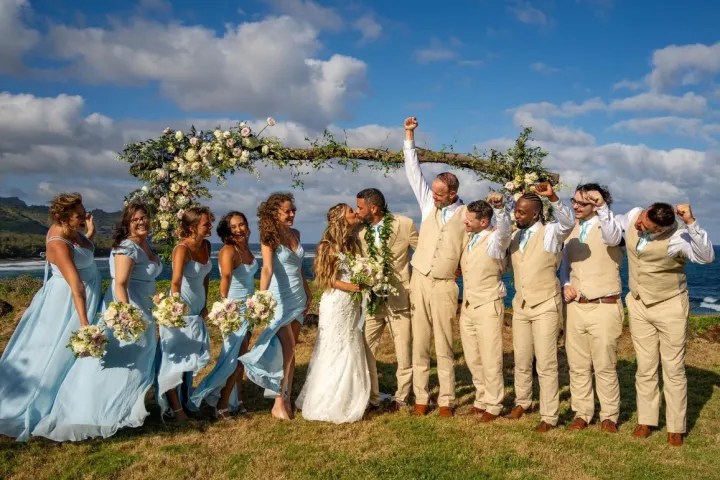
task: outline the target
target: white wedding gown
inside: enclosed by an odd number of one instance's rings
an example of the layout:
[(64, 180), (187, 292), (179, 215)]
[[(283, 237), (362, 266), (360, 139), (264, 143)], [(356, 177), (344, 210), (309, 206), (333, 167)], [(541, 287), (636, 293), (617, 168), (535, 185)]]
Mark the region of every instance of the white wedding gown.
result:
[[(337, 423), (346, 423), (360, 421), (369, 402), (370, 390), (370, 380), (366, 357), (362, 327), (363, 318), (360, 305), (352, 300), (351, 294), (340, 290), (332, 289), (323, 293), (319, 307), (319, 320), (317, 337), (304, 386), (296, 401), (304, 419)], [(344, 273), (342, 280), (348, 281), (349, 274)]]

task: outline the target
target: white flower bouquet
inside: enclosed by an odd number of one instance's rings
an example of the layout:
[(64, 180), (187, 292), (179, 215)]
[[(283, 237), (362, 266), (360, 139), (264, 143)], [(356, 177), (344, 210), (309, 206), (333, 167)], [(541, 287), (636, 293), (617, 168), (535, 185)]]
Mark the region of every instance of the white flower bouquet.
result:
[(232, 333), (240, 329), (243, 319), (239, 311), (239, 304), (236, 300), (230, 299), (222, 299), (224, 300), (214, 302), (207, 318), (210, 323), (218, 327), (223, 337), (227, 337)]
[(102, 318), (106, 326), (112, 329), (115, 337), (122, 341), (137, 341), (147, 329), (147, 323), (144, 319), (142, 310), (128, 303), (112, 301), (103, 314)]
[(180, 328), (185, 327), (187, 323), (184, 317), (188, 313), (189, 308), (182, 300), (179, 293), (175, 293), (168, 295), (164, 293), (159, 293), (153, 299), (155, 306), (153, 309), (152, 314), (158, 324), (162, 325), (169, 328)]
[(275, 310), (277, 306), (277, 302), (269, 291), (265, 290), (263, 291), (258, 291), (253, 295), (247, 299), (246, 304), (245, 318), (252, 327), (257, 328), (265, 328), (273, 318), (275, 314)]
[(82, 326), (71, 334), (67, 347), (71, 350), (76, 358), (90, 357), (101, 358), (105, 353), (108, 339), (102, 328), (96, 325)]

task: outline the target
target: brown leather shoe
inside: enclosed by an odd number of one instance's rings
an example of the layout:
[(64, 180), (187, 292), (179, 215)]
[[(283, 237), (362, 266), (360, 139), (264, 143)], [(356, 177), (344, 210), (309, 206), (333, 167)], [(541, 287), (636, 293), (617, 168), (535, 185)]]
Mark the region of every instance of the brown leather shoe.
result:
[(683, 441), (684, 441), (682, 433), (672, 433), (668, 432), (667, 436), (667, 440), (668, 444), (672, 446), (679, 447), (683, 445)]
[(637, 438), (645, 438), (649, 437), (651, 433), (651, 429), (650, 426), (642, 424), (638, 424), (634, 431), (633, 431), (632, 435)]
[(554, 425), (549, 424), (544, 421), (541, 421), (539, 425), (537, 426), (535, 430), (540, 433), (545, 433), (551, 430), (556, 428), (556, 426)]
[(489, 412), (485, 411), (480, 417), (479, 421), (482, 423), (488, 423), (493, 421), (498, 418), (498, 415), (493, 414)]
[(520, 419), (524, 414), (526, 412), (524, 408), (518, 405), (511, 410), (512, 411), (508, 414), (507, 418), (515, 420)]
[(486, 411), (486, 410), (473, 406), (470, 412), (470, 415), (483, 415)]
[(606, 419), (601, 422), (601, 423), (600, 427), (601, 431), (609, 433), (617, 433), (618, 431), (617, 424), (611, 420), (607, 419)]
[(438, 415), (441, 417), (446, 418), (450, 418), (454, 415), (452, 407), (442, 406), (439, 409)]
[(583, 419), (579, 417), (575, 417), (573, 420), (567, 427), (568, 430), (582, 430), (587, 428), (588, 427), (588, 423)]
[(396, 401), (394, 401), (387, 407), (387, 411), (390, 413), (395, 413), (399, 412), (403, 409), (404, 405)]
[(418, 416), (422, 416), (426, 415), (428, 411), (428, 407), (427, 405), (419, 404), (415, 404), (412, 414)]

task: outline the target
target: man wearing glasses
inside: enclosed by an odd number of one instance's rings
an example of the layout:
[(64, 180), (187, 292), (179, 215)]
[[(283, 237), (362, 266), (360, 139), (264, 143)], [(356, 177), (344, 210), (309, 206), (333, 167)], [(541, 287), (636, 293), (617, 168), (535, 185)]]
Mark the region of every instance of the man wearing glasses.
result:
[(581, 430), (586, 428), (594, 417), (593, 368), (595, 372), (595, 385), (600, 403), (600, 427), (602, 431), (616, 433), (620, 406), (620, 390), (616, 367), (618, 342), (622, 332), (624, 314), (621, 299), (620, 269), (623, 257), (622, 249), (617, 244), (612, 224), (599, 222), (595, 204), (586, 197), (602, 198), (602, 206), (598, 208), (605, 216), (613, 198), (607, 188), (594, 182), (577, 186), (571, 205), (578, 221), (565, 243), (560, 270), (560, 279), (567, 308), (566, 315), (566, 349), (570, 373), (571, 406), (575, 413), (575, 418), (567, 427), (571, 430)]
[[(626, 297), (632, 339), (637, 358), (636, 389), (638, 413), (638, 424), (633, 433), (636, 438), (647, 438), (658, 425), (660, 400), (658, 381), (658, 366), (662, 361), (663, 389), (666, 407), (667, 442), (673, 446), (681, 446), (686, 431), (687, 383), (685, 368), (685, 355), (689, 302), (684, 266), (687, 261), (702, 264), (714, 262), (714, 251), (706, 231), (700, 227), (693, 216), (690, 204), (677, 205), (675, 209), (667, 203), (655, 203), (646, 209), (636, 208), (625, 215), (614, 216), (610, 210), (603, 207), (605, 203), (601, 195), (590, 192), (585, 197), (596, 206), (603, 230), (607, 229), (615, 244), (619, 244), (624, 231), (629, 267), (629, 293)], [(685, 225), (680, 228), (674, 216), (679, 216)]]

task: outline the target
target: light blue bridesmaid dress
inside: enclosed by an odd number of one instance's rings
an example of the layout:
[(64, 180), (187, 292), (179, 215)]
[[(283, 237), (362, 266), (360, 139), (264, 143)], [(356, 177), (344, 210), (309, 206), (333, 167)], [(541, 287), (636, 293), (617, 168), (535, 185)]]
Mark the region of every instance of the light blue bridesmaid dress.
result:
[[(20, 441), (26, 441), (35, 426), (51, 409), (57, 393), (65, 377), (75, 361), (75, 357), (66, 346), (71, 333), (79, 328), (79, 320), (74, 306), (72, 290), (56, 265), (46, 263), (45, 278), (42, 289), (37, 292), (28, 308), (24, 313), (0, 360), (0, 434), (15, 437)], [(94, 250), (76, 245), (61, 237), (50, 237), (47, 241), (62, 241), (72, 248), (74, 263), (85, 289), (87, 318), (92, 321), (96, 314), (100, 298), (101, 278), (94, 259)], [(49, 267), (53, 275), (47, 279)]]
[(273, 273), (269, 287), (270, 291), (278, 303), (274, 317), (268, 326), (260, 335), (252, 350), (239, 358), (245, 366), (248, 378), (258, 385), (266, 389), (265, 396), (271, 398), (280, 395), (281, 383), (284, 376), (282, 346), (276, 334), (280, 328), (296, 320), (302, 324), (304, 320), (303, 313), (307, 299), (303, 286), (302, 267), (304, 251), (300, 244), (296, 253), (284, 245), (279, 245), (273, 254)]
[[(220, 397), (221, 391), (225, 386), (227, 380), (233, 373), (237, 367), (240, 348), (248, 332), (248, 322), (243, 322), (241, 328), (224, 339), (221, 351), (213, 370), (203, 380), (194, 391), (191, 397), (189, 407), (195, 411), (199, 410), (203, 400), (210, 406), (216, 407)], [(255, 281), (254, 276), (258, 269), (257, 262), (254, 258), (251, 264), (240, 264), (233, 270), (227, 298), (238, 300), (242, 312), (245, 308), (245, 300), (255, 292)], [(239, 405), (236, 385), (231, 392), (228, 406), (231, 412), (237, 412)]]
[(35, 436), (42, 436), (57, 441), (77, 441), (98, 436), (107, 437), (114, 435), (120, 427), (141, 427), (148, 413), (145, 407), (145, 394), (153, 384), (156, 343), (156, 333), (151, 314), (153, 305), (152, 298), (156, 291), (155, 280), (162, 270), (162, 264), (152, 262), (143, 249), (130, 240), (125, 239), (118, 248), (112, 250), (109, 258), (110, 272), (113, 279), (104, 297), (103, 312), (111, 301), (117, 301), (115, 294), (115, 255), (125, 255), (135, 261), (127, 288), (130, 303), (142, 309), (148, 328), (137, 342), (126, 342), (116, 339), (110, 329), (106, 330), (108, 341), (106, 353), (101, 359), (89, 357), (77, 360), (63, 382), (51, 411), (31, 433)]
[(159, 363), (156, 384), (156, 396), (162, 414), (169, 414), (172, 410), (165, 394), (168, 390), (176, 389), (181, 405), (186, 405), (192, 392), (192, 379), (210, 360), (209, 340), (204, 319), (200, 314), (206, 304), (204, 281), (213, 267), (210, 257), (205, 264), (190, 259), (184, 266), (180, 293), (182, 300), (189, 306), (189, 315), (185, 316), (186, 326), (181, 328), (170, 328), (160, 325)]

